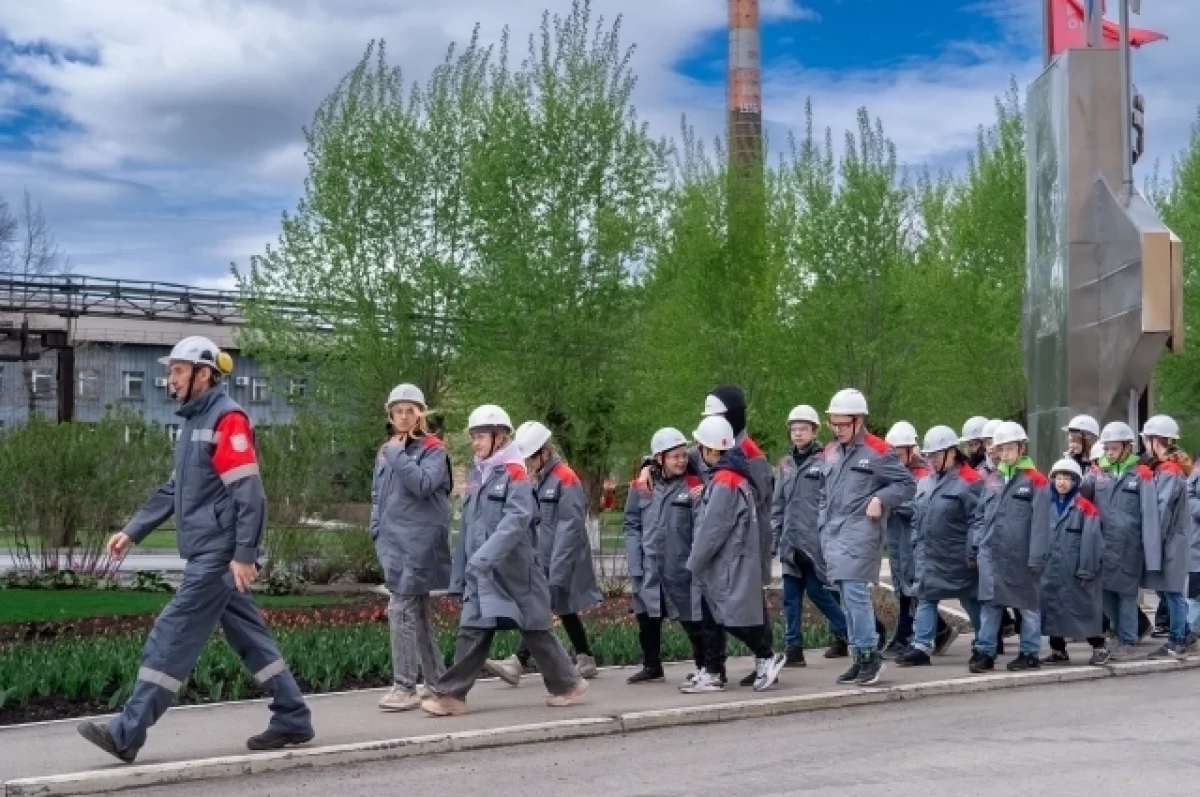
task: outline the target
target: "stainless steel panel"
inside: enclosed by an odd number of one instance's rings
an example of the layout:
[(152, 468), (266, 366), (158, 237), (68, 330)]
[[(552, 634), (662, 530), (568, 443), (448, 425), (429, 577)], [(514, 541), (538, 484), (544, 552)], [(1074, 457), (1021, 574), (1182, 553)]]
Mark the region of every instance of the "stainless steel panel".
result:
[(1027, 101), (1027, 261), (1023, 335), (1028, 395), (1027, 410), (1032, 453), (1040, 467), (1049, 467), (1065, 446), (1062, 427), (1071, 416), (1084, 411), (1105, 422), (1128, 417), (1131, 394), (1138, 397), (1148, 390), (1154, 367), (1165, 346), (1182, 346), (1182, 288), (1181, 249), (1177, 239), (1136, 191), (1125, 205), (1122, 201), (1122, 129), (1129, 117), (1121, 103), (1119, 54), (1118, 50), (1069, 50), (1055, 60), (1029, 89)]

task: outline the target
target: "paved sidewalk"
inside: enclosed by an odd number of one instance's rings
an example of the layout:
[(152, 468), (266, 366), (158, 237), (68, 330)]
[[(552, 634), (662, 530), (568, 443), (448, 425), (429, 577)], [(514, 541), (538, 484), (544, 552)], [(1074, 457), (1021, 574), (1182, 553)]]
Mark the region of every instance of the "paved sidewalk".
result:
[[(527, 676), (518, 689), (493, 680), (480, 681), (469, 697), (470, 714), (462, 717), (434, 719), (417, 712), (384, 714), (375, 708), (381, 689), (311, 697), (317, 736), (312, 745), (340, 745), (592, 717), (607, 717), (659, 709), (677, 709), (750, 700), (845, 692), (834, 680), (848, 665), (847, 659), (827, 660), (819, 650), (810, 651), (808, 667), (784, 669), (778, 686), (764, 693), (732, 686), (723, 693), (683, 696), (676, 687), (690, 668), (683, 664), (667, 665), (667, 682), (629, 687), (624, 681), (635, 668), (603, 669), (582, 701), (566, 709), (550, 709), (543, 704), (546, 694), (538, 675)], [(244, 739), (264, 729), (269, 715), (264, 701), (204, 707), (183, 707), (170, 710), (153, 730), (136, 764), (154, 764), (246, 754)], [(74, 720), (0, 729), (0, 783), (14, 779), (123, 767), (77, 735)], [(945, 656), (935, 658), (935, 666), (901, 669), (889, 663), (879, 689), (953, 679), (979, 680), (967, 672), (970, 642), (964, 635)], [(730, 659), (729, 671), (733, 684), (752, 667), (749, 659)], [(1072, 654), (1079, 663), (1087, 661), (1088, 647), (1072, 646)], [(1075, 665), (1054, 671), (1100, 669)], [(1000, 659), (998, 674), (1011, 656)]]

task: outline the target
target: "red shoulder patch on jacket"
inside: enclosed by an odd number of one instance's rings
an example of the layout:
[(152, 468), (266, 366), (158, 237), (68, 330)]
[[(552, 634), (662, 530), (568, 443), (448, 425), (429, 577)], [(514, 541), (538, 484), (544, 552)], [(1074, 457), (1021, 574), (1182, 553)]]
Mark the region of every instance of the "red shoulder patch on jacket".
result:
[(716, 472), (713, 478), (713, 482), (732, 488), (737, 488), (746, 481), (745, 477), (731, 470), (721, 470)]
[(932, 474), (932, 471), (925, 467), (917, 467), (912, 469), (913, 476), (917, 479), (922, 479)]
[(1040, 489), (1046, 487), (1049, 483), (1047, 478), (1039, 471), (1033, 468), (1031, 468), (1022, 470), (1022, 473), (1028, 477), (1035, 487)]
[(505, 469), (510, 479), (517, 482), (529, 480), (528, 473), (526, 469), (523, 465), (515, 463), (510, 463), (505, 465)]
[(430, 449), (440, 449), (444, 448), (444, 441), (433, 435), (424, 435), (422, 438), (422, 443), (425, 448)]
[(1183, 469), (1176, 462), (1164, 462), (1159, 465), (1159, 471), (1170, 474), (1173, 474), (1181, 477), (1181, 478), (1185, 476)]
[(552, 470), (553, 475), (557, 477), (565, 486), (575, 486), (581, 484), (580, 479), (572, 469), (563, 462), (558, 462)]
[(751, 438), (747, 437), (742, 442), (740, 446), (743, 453), (749, 458), (763, 458), (763, 453), (756, 443)]
[(869, 433), (864, 436), (863, 441), (866, 445), (878, 454), (886, 454), (891, 448), (884, 440), (872, 434)]
[(693, 475), (689, 474), (685, 476), (685, 482), (689, 488), (703, 487), (703, 480)]
[(1092, 502), (1082, 496), (1077, 495), (1074, 502), (1076, 506), (1080, 508), (1084, 515), (1093, 518), (1099, 517), (1099, 510)]
[(1147, 466), (1143, 464), (1138, 464), (1135, 469), (1140, 478), (1146, 481), (1152, 481), (1154, 477), (1154, 472)]
[(958, 474), (961, 479), (968, 484), (974, 484), (981, 480), (982, 476), (978, 471), (969, 465), (964, 464), (959, 467)]

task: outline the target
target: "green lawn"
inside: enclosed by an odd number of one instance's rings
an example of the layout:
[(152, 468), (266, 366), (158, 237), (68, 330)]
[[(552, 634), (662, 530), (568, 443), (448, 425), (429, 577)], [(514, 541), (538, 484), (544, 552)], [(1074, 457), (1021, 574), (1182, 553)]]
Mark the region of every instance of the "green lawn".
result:
[[(168, 593), (147, 593), (116, 591), (70, 590), (27, 590), (0, 590), (0, 623), (25, 622), (39, 622), (108, 616), (156, 613), (162, 609), (171, 597)], [(264, 596), (255, 596), (256, 604), (266, 607), (329, 605), (348, 602), (345, 596)]]
[[(138, 550), (169, 553), (177, 550), (175, 533), (173, 529), (160, 529), (151, 533), (134, 551)], [(10, 535), (0, 535), (0, 550), (16, 548), (15, 539)]]

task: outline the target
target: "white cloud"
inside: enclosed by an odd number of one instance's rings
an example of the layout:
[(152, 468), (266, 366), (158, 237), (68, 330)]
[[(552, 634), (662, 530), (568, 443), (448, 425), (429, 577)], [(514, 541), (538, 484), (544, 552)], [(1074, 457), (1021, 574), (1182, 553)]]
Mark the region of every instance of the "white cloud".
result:
[[(485, 44), (497, 41), (506, 23), (512, 25), (514, 55), (520, 58), (545, 6), (565, 12), (568, 0), (419, 0), (42, 0), (0, 5), (0, 29), (14, 42), (50, 44), (88, 57), (9, 56), (3, 67), (38, 80), (48, 91), (36, 95), (23, 85), (0, 81), (0, 118), (35, 101), (70, 120), (71, 126), (42, 133), (35, 153), (0, 152), (0, 193), (12, 196), (26, 186), (37, 195), (80, 272), (189, 282), (224, 279), (231, 258), (242, 262), (277, 236), (279, 212), (293, 206), (305, 174), (301, 128), (372, 38), (386, 37), (391, 61), (403, 66), (407, 80), (422, 80), (452, 41), (466, 41), (478, 21)], [(1007, 34), (1001, 41), (947, 43), (942, 55), (884, 70), (815, 71), (799, 63), (772, 65), (765, 79), (766, 128), (774, 141), (803, 128), (805, 98), (812, 96), (818, 127), (833, 126), (838, 144), (862, 104), (881, 119), (904, 162), (954, 166), (974, 144), (977, 127), (994, 119), (993, 101), (1015, 74), (1023, 89), (1041, 66), (1014, 54), (1013, 41), (1039, 42), (1038, 0), (979, 0), (978, 11), (1003, 16)], [(726, 0), (592, 0), (594, 15), (623, 16), (623, 39), (638, 45), (633, 64), (639, 75), (637, 102), (641, 114), (660, 135), (675, 136), (683, 112), (705, 137), (724, 130), (724, 88), (690, 81), (673, 68), (695, 45), (727, 24)], [(1191, 75), (1200, 74), (1200, 4), (1190, 0), (1152, 0), (1135, 24), (1166, 30), (1172, 38), (1134, 55), (1137, 83), (1147, 98), (1148, 163), (1183, 147), (1197, 106)], [(820, 22), (807, 4), (793, 0), (761, 0), (762, 19)]]

